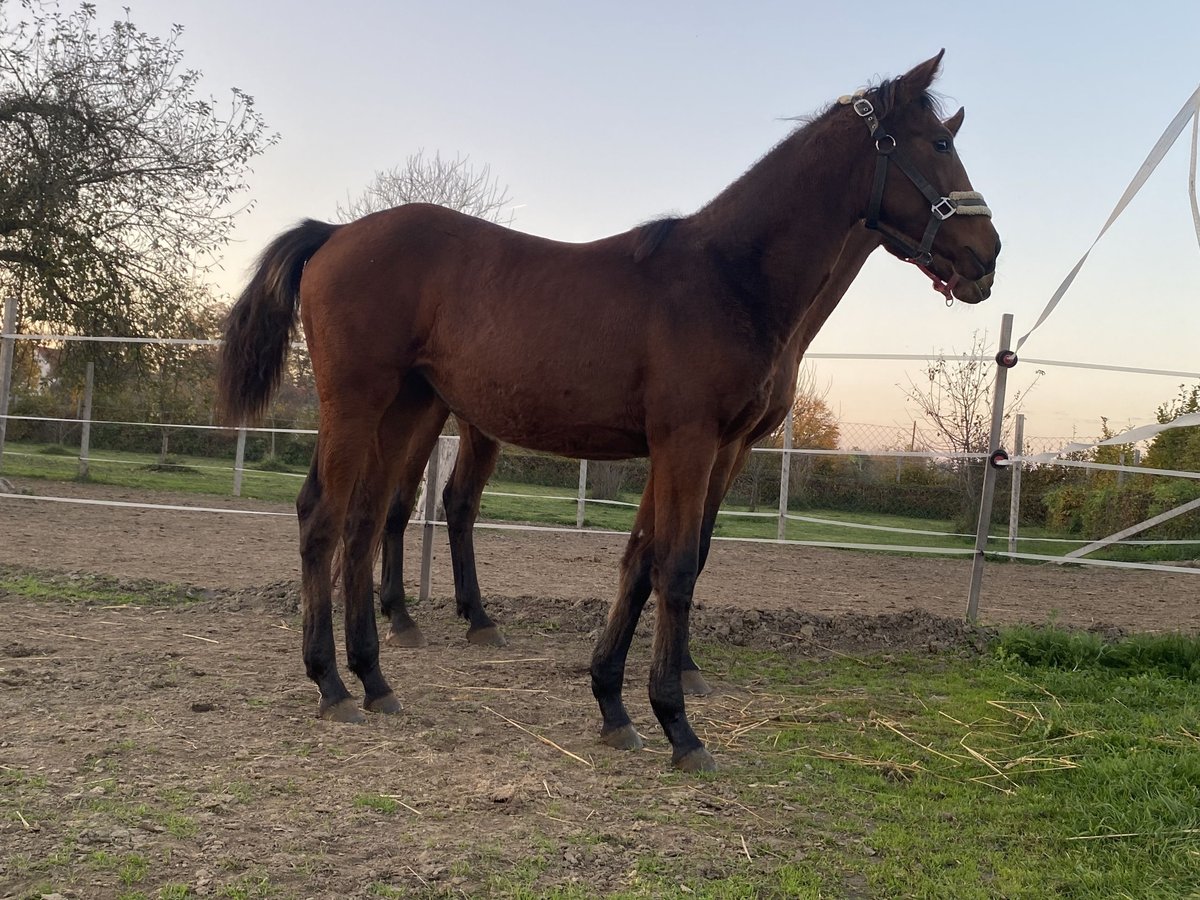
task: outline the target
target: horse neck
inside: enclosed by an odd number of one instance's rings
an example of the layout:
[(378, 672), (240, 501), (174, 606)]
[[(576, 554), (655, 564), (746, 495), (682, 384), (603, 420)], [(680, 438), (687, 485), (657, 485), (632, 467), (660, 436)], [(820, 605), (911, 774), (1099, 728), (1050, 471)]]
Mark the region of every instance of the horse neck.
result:
[[(692, 218), (694, 227), (701, 231), (708, 250), (738, 284), (755, 320), (780, 349), (788, 343), (805, 313), (831, 278), (852, 230), (857, 227), (865, 205), (871, 168), (865, 129), (848, 113), (835, 109), (793, 133)], [(865, 253), (854, 270), (855, 275), (865, 259)], [(844, 293), (850, 277), (837, 295)]]
[(862, 269), (871, 253), (881, 245), (878, 233), (856, 225), (848, 235), (826, 282), (812, 302), (806, 305), (799, 320), (791, 344), (797, 348), (797, 362), (845, 294)]

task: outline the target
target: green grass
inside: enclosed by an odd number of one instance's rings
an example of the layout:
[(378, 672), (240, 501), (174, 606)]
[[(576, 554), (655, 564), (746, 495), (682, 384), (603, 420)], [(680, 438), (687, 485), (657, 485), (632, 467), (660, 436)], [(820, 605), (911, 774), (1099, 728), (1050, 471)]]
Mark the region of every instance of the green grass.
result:
[(354, 805), (359, 808), (369, 809), (389, 815), (394, 814), (399, 808), (399, 804), (393, 799), (376, 794), (359, 794), (354, 799)]
[[(233, 492), (233, 461), (229, 459), (169, 455), (169, 466), (160, 466), (157, 455), (93, 448), (90, 454), (88, 482), (147, 490), (175, 491), (228, 496)], [(59, 446), (9, 442), (4, 449), (3, 474), (8, 477), (26, 477), (65, 481), (76, 480), (78, 473), (77, 450), (62, 448), (62, 453), (51, 449)], [(269, 460), (265, 469), (259, 469), (255, 463), (249, 463), (244, 472), (241, 496), (268, 501), (293, 502), (302, 482), (301, 478), (291, 476), (306, 474), (306, 468), (284, 466)]]
[[(787, 521), (787, 540), (921, 547), (962, 551), (973, 547), (974, 537), (957, 535), (954, 521), (874, 513), (807, 509), (790, 511), (822, 522)], [(158, 464), (156, 455), (94, 449), (88, 481), (136, 489), (196, 493), (228, 497), (233, 492), (232, 460), (171, 455), (167, 467)], [(481, 503), (482, 521), (529, 523), (574, 528), (577, 522), (576, 489), (492, 480)], [(3, 475), (68, 481), (77, 478), (78, 463), (72, 450), (56, 445), (10, 443), (6, 446)], [(241, 496), (261, 500), (292, 503), (299, 491), (306, 469), (268, 457), (245, 468)], [(718, 538), (776, 539), (778, 522), (775, 516), (742, 517), (734, 514), (750, 512), (748, 507), (726, 503), (713, 533)], [(623, 491), (617, 499), (628, 506), (589, 501), (585, 509), (585, 527), (624, 532), (631, 530), (640, 491)], [(1094, 554), (1095, 558), (1150, 562), (1157, 560), (1192, 559), (1200, 552), (1200, 544), (1174, 546), (1109, 548)], [(1046, 539), (1020, 542), (1019, 551), (1059, 557), (1081, 545), (1047, 528), (1022, 527), (1021, 537)], [(1007, 549), (1004, 528), (994, 526), (990, 549)], [(938, 534), (907, 534), (877, 528), (907, 529)], [(774, 513), (775, 509), (760, 506), (756, 512)]]
[(687, 867), (655, 858), (639, 872), (638, 891), (663, 896), (754, 897), (867, 895), (894, 897), (1180, 897), (1200, 890), (1200, 640), (1175, 636), (1138, 637), (1114, 643), (1048, 630), (1021, 629), (1003, 633), (985, 659), (935, 657), (805, 660), (718, 646), (704, 647), (706, 665), (734, 679), (769, 685), (745, 716), (771, 720), (737, 739), (737, 764), (716, 778), (739, 786), (738, 801), (757, 810), (780, 810), (780, 822), (793, 836), (816, 845), (804, 861), (790, 860), (757, 873), (705, 881), (689, 876)]
[(103, 576), (68, 575), (56, 573), (35, 572), (0, 564), (0, 593), (8, 593), (34, 600), (61, 601), (108, 606), (132, 605), (147, 606), (179, 605), (194, 602), (199, 598), (192, 589), (167, 583), (142, 580), (132, 582)]

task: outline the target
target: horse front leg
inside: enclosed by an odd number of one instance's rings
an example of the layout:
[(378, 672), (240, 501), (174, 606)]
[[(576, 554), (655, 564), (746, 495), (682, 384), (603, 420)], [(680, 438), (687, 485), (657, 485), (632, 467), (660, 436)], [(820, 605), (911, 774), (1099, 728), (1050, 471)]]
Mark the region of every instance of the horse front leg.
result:
[(618, 596), (610, 610), (606, 626), (594, 650), (591, 665), (591, 678), (593, 694), (599, 705), (602, 717), (601, 741), (618, 749), (634, 750), (642, 748), (642, 739), (633, 726), (622, 699), (623, 682), (628, 651), (640, 616), (651, 591), (651, 573), (653, 560), (654, 512), (652, 472), (647, 482), (621, 564)]
[[(741, 469), (749, 451), (749, 445), (736, 444), (723, 447), (718, 454), (709, 479), (704, 505), (698, 556), (697, 577), (702, 573), (706, 565), (720, 506), (733, 480)], [(691, 654), (690, 632), (683, 651), (681, 667), (681, 681), (684, 694), (694, 696), (708, 696), (714, 691), (704, 677)]]
[(704, 524), (707, 489), (718, 453), (717, 442), (690, 429), (675, 429), (667, 440), (651, 444), (651, 463), (654, 474), (654, 503), (655, 519), (653, 585), (659, 599), (649, 686), (650, 704), (672, 747), (672, 764), (685, 771), (712, 771), (717, 765), (692, 728), (686, 715), (681, 673), (688, 640), (689, 617), (695, 584), (700, 568), (700, 543)]

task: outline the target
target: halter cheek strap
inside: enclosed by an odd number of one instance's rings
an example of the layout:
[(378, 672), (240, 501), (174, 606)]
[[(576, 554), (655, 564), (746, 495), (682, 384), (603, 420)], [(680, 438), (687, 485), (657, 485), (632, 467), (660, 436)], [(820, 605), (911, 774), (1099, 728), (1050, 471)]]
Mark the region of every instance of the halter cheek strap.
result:
[[(973, 191), (954, 191), (941, 195), (918, 170), (900, 149), (895, 138), (884, 129), (872, 103), (862, 94), (839, 97), (839, 104), (849, 105), (867, 126), (877, 151), (876, 163), (871, 196), (865, 220), (866, 227), (880, 232), (899, 254), (922, 270), (933, 282), (934, 288), (945, 295), (948, 303), (952, 301), (952, 290), (959, 279), (956, 273), (950, 282), (945, 282), (931, 271), (933, 241), (942, 222), (954, 215), (991, 217), (991, 212), (980, 193)], [(906, 235), (879, 219), (889, 162), (893, 162), (930, 203), (931, 214), (919, 244), (914, 245)]]

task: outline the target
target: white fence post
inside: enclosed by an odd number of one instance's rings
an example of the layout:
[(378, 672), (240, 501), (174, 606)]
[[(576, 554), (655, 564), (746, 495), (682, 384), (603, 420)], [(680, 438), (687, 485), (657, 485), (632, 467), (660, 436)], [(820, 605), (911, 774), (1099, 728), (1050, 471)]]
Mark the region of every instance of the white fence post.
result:
[(434, 526), (436, 518), (439, 477), (439, 458), (441, 454), (441, 445), (444, 438), (439, 436), (426, 467), (424, 499), (422, 515), (423, 519), (419, 598), (421, 602), (427, 601), (431, 594), (431, 580)]
[[(982, 582), (986, 546), (992, 510), (997, 471), (990, 458), (985, 462), (984, 475), (967, 607), (967, 620), (973, 622), (977, 620), (979, 598)], [(993, 401), (991, 428), (989, 439), (989, 457), (999, 451), (1003, 421), (1008, 367), (999, 363), (1000, 355), (1010, 352), (1013, 318), (1011, 314), (1006, 313), (1002, 317)]]
[[(1011, 487), (1009, 521), (1008, 549), (1010, 553), (1016, 553), (1019, 530), (1021, 479), (1023, 464), (1017, 460), (1011, 464)], [(1023, 438), (1025, 419), (1024, 414), (1017, 414), (1015, 425), (1013, 457), (1018, 457), (1024, 454)]]
[(241, 493), (243, 476), (246, 435), (247, 434), (245, 425), (244, 424), (239, 427), (236, 447), (235, 460), (233, 490), (233, 496), (240, 497)]
[(786, 540), (786, 532), (788, 504), (788, 497), (790, 486), (790, 471), (791, 451), (793, 447), (793, 407), (789, 406), (784, 422), (783, 449), (781, 456), (781, 464), (778, 519), (777, 530), (777, 539), (781, 541)]
[(577, 529), (583, 530), (585, 518), (586, 494), (586, 490), (588, 463), (587, 459), (580, 459), (577, 507)]
[[(15, 340), (11, 337), (5, 337), (0, 342), (0, 462), (2, 462), (7, 427), (11, 384), (11, 375), (15, 351)], [(3, 319), (3, 334), (10, 335), (16, 331), (17, 297), (11, 294), (5, 297)]]
[(92, 404), (94, 380), (94, 362), (88, 361), (86, 365), (82, 413), (81, 438), (78, 475), (79, 479), (86, 479), (89, 474), (90, 429), (92, 414)]

